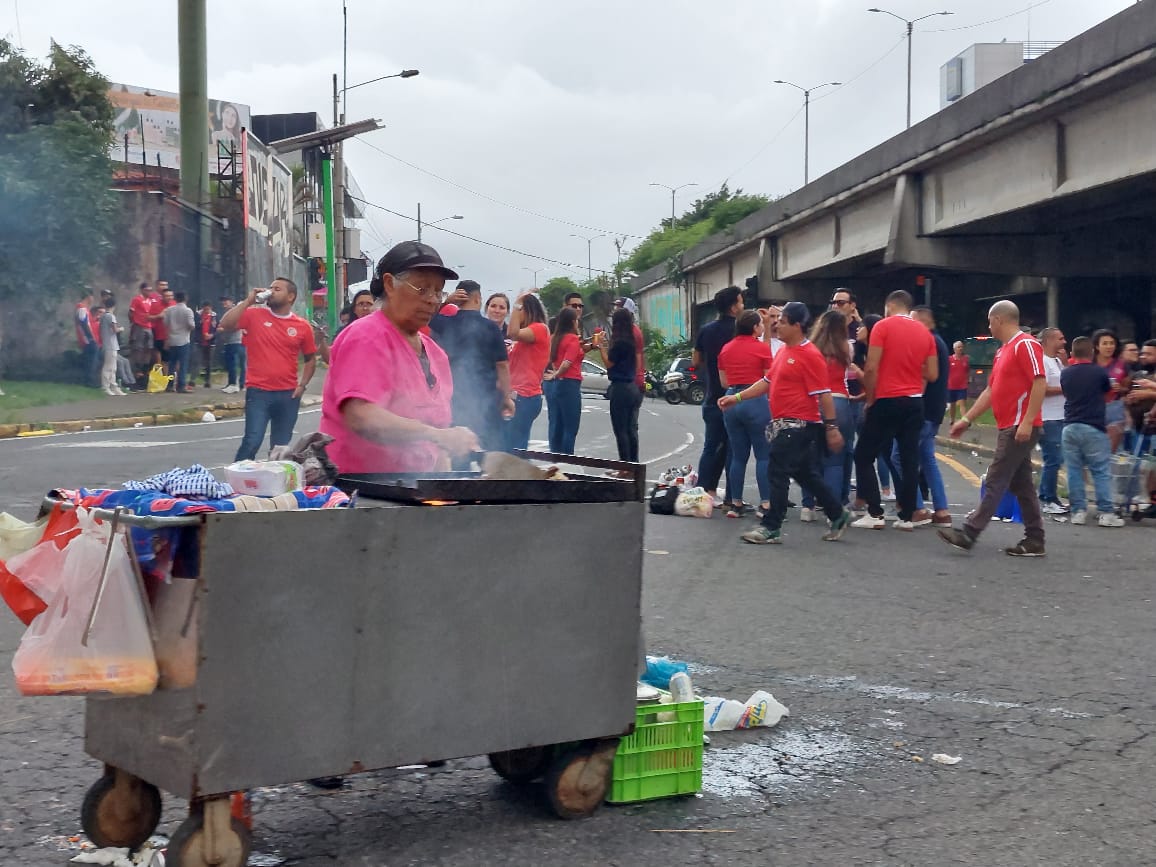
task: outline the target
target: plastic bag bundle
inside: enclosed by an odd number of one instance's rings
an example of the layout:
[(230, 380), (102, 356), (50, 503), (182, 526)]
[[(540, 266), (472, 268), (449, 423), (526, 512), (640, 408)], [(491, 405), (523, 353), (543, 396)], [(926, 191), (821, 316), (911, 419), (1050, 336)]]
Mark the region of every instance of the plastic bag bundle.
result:
[(173, 376), (166, 374), (163, 365), (157, 364), (152, 367), (148, 375), (147, 386), (148, 393), (157, 393), (166, 391), (169, 385), (173, 381)]
[(678, 494), (674, 508), (676, 515), (704, 518), (712, 518), (714, 510), (713, 498), (701, 487), (686, 489)]
[[(109, 549), (110, 526), (100, 523), (84, 509), (76, 510), (82, 532), (64, 548), (58, 586), (43, 613), (37, 616), (22, 638), (12, 662), (18, 688), (23, 695), (51, 695), (101, 693), (116, 695), (142, 695), (156, 690), (158, 674), (143, 601), (132, 566), (125, 536), (118, 533)], [(85, 634), (101, 582), (104, 573), (104, 590), (95, 612), (92, 629), (85, 644)]]

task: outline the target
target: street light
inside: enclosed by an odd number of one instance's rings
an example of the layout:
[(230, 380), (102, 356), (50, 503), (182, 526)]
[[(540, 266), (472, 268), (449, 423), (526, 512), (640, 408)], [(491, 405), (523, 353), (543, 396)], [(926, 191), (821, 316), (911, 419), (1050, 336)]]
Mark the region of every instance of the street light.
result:
[(648, 185), (663, 187), (671, 192), (671, 221), (670, 228), (673, 233), (675, 226), (675, 196), (677, 192), (683, 188), (697, 186), (697, 183), (688, 183), (674, 187), (664, 184), (652, 182)]
[(812, 91), (827, 86), (840, 86), (842, 82), (828, 82), (808, 88), (804, 88), (792, 82), (783, 80), (775, 80), (773, 83), (791, 86), (803, 92), (804, 96), (805, 129), (804, 146), (804, 186), (809, 182), (809, 96)]
[(588, 237), (576, 234), (571, 234), (571, 237), (582, 239), (587, 241), (588, 247), (588, 272), (587, 283), (591, 282), (592, 278), (592, 260), (591, 255), (592, 241), (607, 237), (603, 234), (592, 237)]
[(532, 288), (537, 289), (538, 287), (537, 278), (537, 274), (541, 271), (546, 269), (540, 268), (532, 268), (528, 266), (522, 266), (522, 270), (526, 270), (531, 272), (533, 276), (533, 284)]
[(887, 14), (905, 23), (907, 30), (908, 55), (907, 60), (907, 102), (906, 125), (909, 129), (911, 125), (911, 99), (912, 77), (912, 37), (914, 24), (931, 17), (952, 15), (951, 11), (943, 11), (931, 13), (912, 20), (908, 20), (888, 10), (877, 8), (871, 8), (866, 11), (874, 13)]
[[(423, 223), (421, 213), (421, 202), (417, 203), (417, 240), (420, 242), (422, 238), (422, 231)], [(465, 218), (459, 214), (449, 216), (433, 221), (426, 221), (423, 225), (430, 226), (449, 220), (461, 220)]]

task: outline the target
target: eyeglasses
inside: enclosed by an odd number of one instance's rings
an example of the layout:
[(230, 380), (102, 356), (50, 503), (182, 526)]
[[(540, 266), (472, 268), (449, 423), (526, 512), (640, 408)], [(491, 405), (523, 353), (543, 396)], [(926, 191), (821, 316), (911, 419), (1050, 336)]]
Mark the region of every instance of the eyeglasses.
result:
[(573, 309), (584, 309), (584, 303), (573, 303), (568, 304), (567, 306)]
[(834, 299), (830, 302), (832, 306), (840, 307), (849, 305), (851, 302), (848, 300), (834, 300)]
[(438, 290), (427, 288), (420, 288), (405, 280), (399, 280), (395, 278), (395, 282), (408, 286), (412, 290), (423, 300), (442, 301), (446, 296), (444, 289)]

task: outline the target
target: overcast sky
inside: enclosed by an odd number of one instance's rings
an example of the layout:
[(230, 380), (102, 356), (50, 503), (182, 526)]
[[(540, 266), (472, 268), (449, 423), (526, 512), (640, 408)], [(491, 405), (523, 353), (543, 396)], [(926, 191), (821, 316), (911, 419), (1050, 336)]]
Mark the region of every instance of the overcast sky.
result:
[[(451, 264), (492, 291), (530, 287), (537, 267), (539, 284), (558, 273), (584, 277), (588, 243), (571, 235), (616, 234), (632, 246), (670, 212), (670, 193), (647, 184), (699, 184), (679, 193), (678, 209), (727, 180), (733, 188), (779, 196), (800, 187), (803, 174), (802, 93), (771, 81), (785, 78), (806, 87), (838, 80), (846, 85), (814, 92), (811, 110), (811, 178), (815, 178), (903, 130), (905, 106), (905, 26), (894, 18), (865, 11), (876, 0), (628, 0), (552, 0), (427, 0), (423, 4), (348, 0), (348, 84), (415, 67), (422, 75), (372, 84), (349, 92), (347, 120), (377, 117), (388, 127), (347, 146), (347, 160), (368, 200), (412, 218), (420, 200), (426, 221), (461, 213), (445, 227), (521, 252), (515, 254), (429, 228), (425, 236)], [(342, 70), (342, 0), (209, 0), (209, 94), (249, 105), (254, 113), (315, 111), (327, 120), (332, 116), (331, 75)], [(82, 46), (111, 81), (178, 91), (176, 3), (153, 0), (0, 0), (0, 30), (37, 57), (47, 53), (49, 39)], [(917, 23), (913, 59), (913, 121), (924, 119), (939, 109), (939, 66), (975, 42), (1067, 40), (1132, 4), (1132, 0), (894, 0), (885, 7), (909, 18), (946, 8), (955, 14)], [(362, 247), (377, 257), (392, 243), (415, 236), (414, 220), (372, 210)], [(613, 266), (615, 246), (609, 236), (593, 242), (594, 269)]]

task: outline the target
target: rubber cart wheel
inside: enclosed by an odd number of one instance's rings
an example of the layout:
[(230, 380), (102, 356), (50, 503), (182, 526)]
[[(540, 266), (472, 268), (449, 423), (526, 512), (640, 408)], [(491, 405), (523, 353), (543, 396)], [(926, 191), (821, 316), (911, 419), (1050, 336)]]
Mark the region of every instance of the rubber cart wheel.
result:
[(167, 848), (166, 867), (245, 867), (251, 850), (251, 833), (239, 819), (231, 818), (231, 833), (223, 843), (225, 859), (219, 862), (209, 862), (207, 854), (203, 811), (194, 810), (171, 837)]
[(611, 786), (614, 757), (618, 746), (617, 738), (584, 745), (576, 750), (563, 753), (554, 760), (546, 776), (544, 783), (551, 807), (557, 816), (567, 820), (584, 818), (593, 814), (603, 802)]
[(121, 770), (111, 770), (95, 782), (86, 793), (81, 810), (81, 822), (84, 832), (97, 847), (121, 847), (134, 850), (147, 841), (159, 824), (162, 810), (161, 794), (155, 786)]
[(527, 784), (542, 776), (549, 770), (553, 757), (553, 749), (549, 747), (533, 747), (490, 754), (488, 758), (492, 769), (505, 780), (514, 784)]

